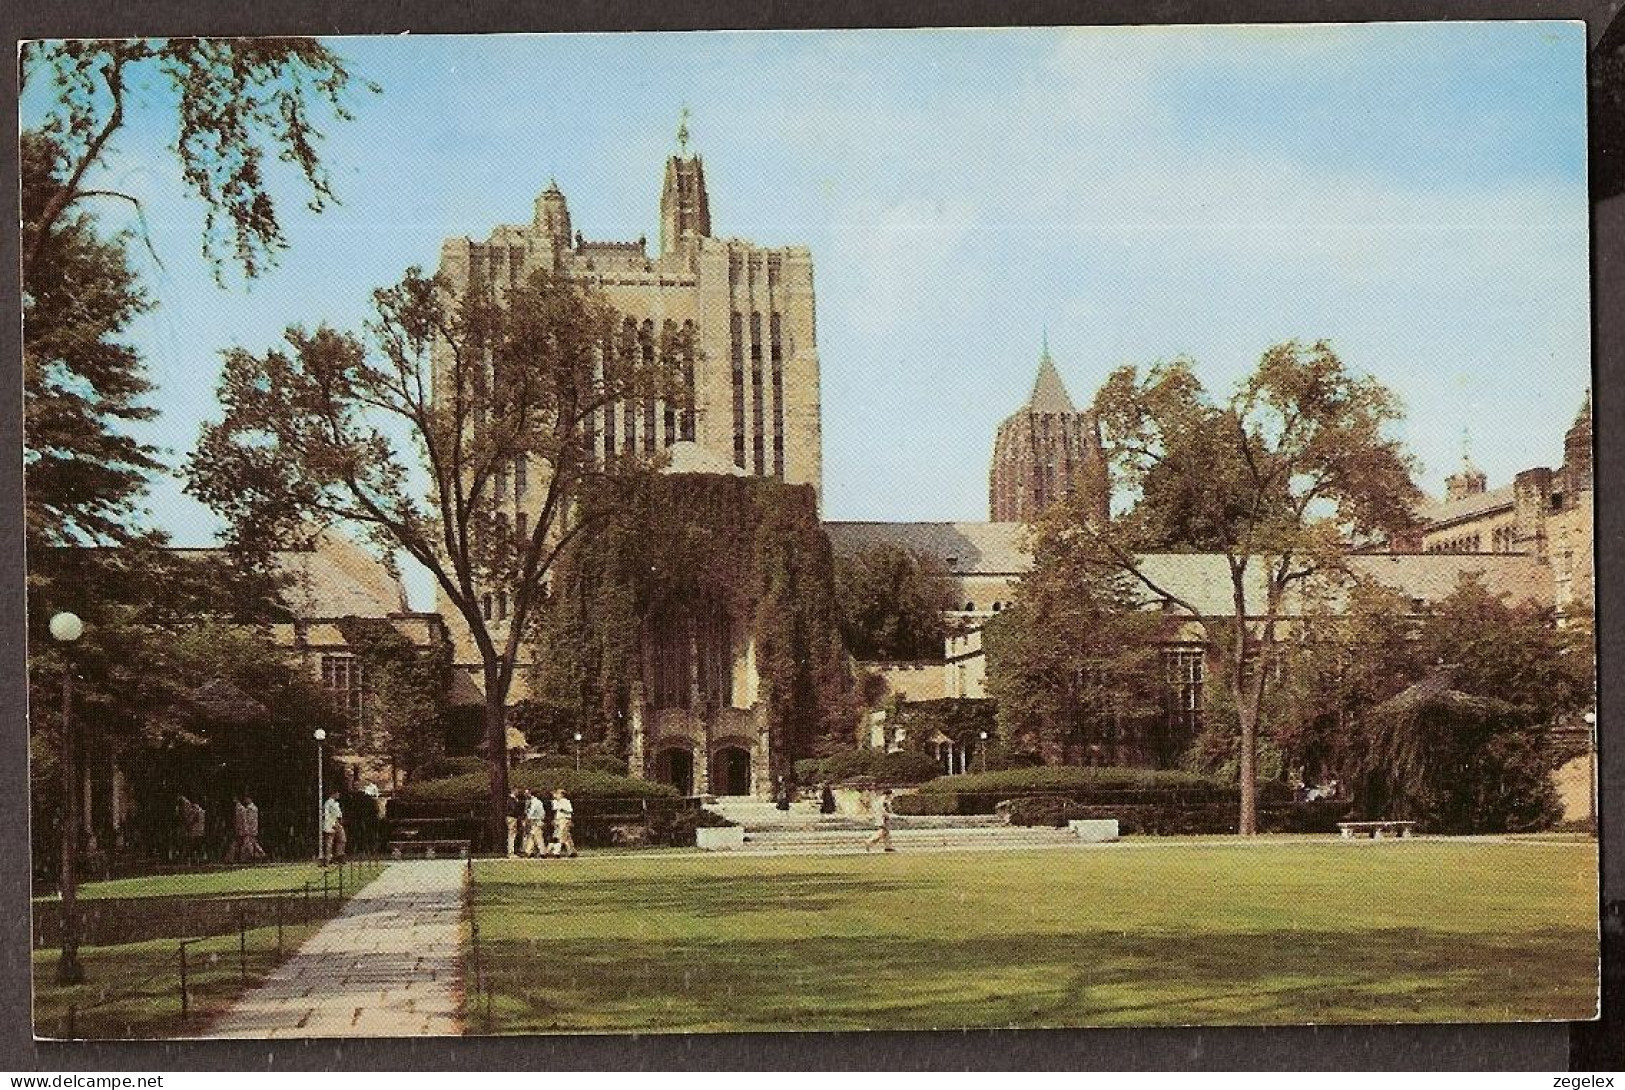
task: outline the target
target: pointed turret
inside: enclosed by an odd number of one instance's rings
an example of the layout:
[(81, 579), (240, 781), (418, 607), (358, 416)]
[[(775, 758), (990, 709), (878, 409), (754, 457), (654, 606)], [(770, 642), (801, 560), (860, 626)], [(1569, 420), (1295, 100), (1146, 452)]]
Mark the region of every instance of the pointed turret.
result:
[(1055, 366), (1048, 347), (1046, 334), (1040, 358), (1039, 367), (1032, 392), (1025, 411), (1036, 413), (1069, 414), (1077, 411)]
[(1078, 410), (1067, 392), (1049, 350), (1046, 330), (1035, 380), (1028, 402), (1000, 425), (995, 437), (993, 466), (990, 475), (990, 511), (993, 521), (1032, 521), (1052, 502), (1082, 493), (1089, 516), (1104, 521), (1109, 509), (1109, 489), (1098, 425), (1092, 413)]

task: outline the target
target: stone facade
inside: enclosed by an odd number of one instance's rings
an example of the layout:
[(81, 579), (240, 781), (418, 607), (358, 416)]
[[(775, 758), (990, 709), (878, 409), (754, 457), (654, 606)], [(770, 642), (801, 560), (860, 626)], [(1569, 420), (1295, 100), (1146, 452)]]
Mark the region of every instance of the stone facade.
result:
[(1535, 467), (1517, 473), (1512, 483), (1489, 490), (1486, 475), (1464, 457), (1462, 469), (1447, 479), (1445, 500), (1424, 506), (1416, 513), (1422, 524), (1419, 533), (1395, 544), (1396, 551), (1417, 548), (1429, 553), (1524, 553), (1551, 567), (1554, 580), (1553, 604), (1565, 618), (1590, 613), (1594, 606), (1592, 447), (1593, 437), (1590, 393), (1565, 436), (1563, 464), (1559, 468)]
[[(555, 272), (598, 290), (621, 315), (646, 354), (664, 330), (689, 329), (698, 348), (688, 375), (692, 408), (684, 411), (662, 403), (611, 406), (599, 413), (592, 429), (610, 456), (620, 449), (652, 454), (688, 440), (749, 473), (822, 489), (819, 375), (811, 256), (804, 247), (768, 248), (744, 240), (714, 237), (703, 162), (697, 155), (677, 154), (666, 162), (660, 206), (659, 252), (650, 254), (646, 237), (631, 241), (594, 241), (574, 230), (565, 195), (553, 183), (537, 197), (531, 223), (498, 226), (483, 243), (464, 237), (447, 239), (442, 246), (440, 272), (458, 292), (478, 282), (503, 290), (541, 269)], [(516, 483), (515, 511), (533, 513), (546, 487), (535, 473), (523, 486)]]
[(990, 516), (993, 522), (1033, 522), (1052, 502), (1081, 491), (1086, 492), (1094, 515), (1104, 521), (1109, 505), (1109, 489), (1098, 424), (1092, 413), (1076, 410), (1053, 363), (1046, 341), (1033, 389), (1027, 403), (1000, 425), (996, 434), (990, 476)]

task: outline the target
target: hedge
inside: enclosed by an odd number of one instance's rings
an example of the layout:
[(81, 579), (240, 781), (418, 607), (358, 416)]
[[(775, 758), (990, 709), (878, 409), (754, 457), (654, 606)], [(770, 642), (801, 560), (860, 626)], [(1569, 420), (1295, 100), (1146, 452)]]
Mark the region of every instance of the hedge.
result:
[(911, 816), (934, 815), (952, 815), (958, 813), (958, 796), (939, 793), (927, 794), (919, 793), (896, 796), (893, 800), (893, 809), (896, 814)]
[[(1117, 819), (1121, 835), (1186, 835), (1235, 834), (1238, 824), (1238, 806), (1231, 804), (1208, 803), (1197, 805), (1161, 804), (1119, 805), (1085, 805), (1054, 797), (1028, 797), (1012, 799), (1006, 807), (1012, 825), (1060, 827), (1071, 820)], [(1265, 833), (1335, 833), (1337, 822), (1347, 820), (1354, 808), (1353, 802), (1325, 800), (1259, 808), (1258, 830)]]
[[(575, 771), (577, 764), (576, 756), (567, 754), (545, 754), (527, 758), (520, 762), (517, 767), (526, 769)], [(627, 773), (627, 761), (603, 754), (587, 754), (580, 757), (580, 766), (583, 771), (593, 771), (624, 777)]]
[[(1091, 768), (1060, 766), (1042, 766), (938, 778), (920, 786), (919, 794), (953, 799), (934, 810), (914, 809), (912, 813), (990, 814), (1004, 801), (1031, 796), (1047, 797), (1085, 805), (1132, 806), (1136, 805), (1189, 806), (1208, 804), (1239, 807), (1239, 788), (1218, 779), (1187, 772), (1129, 768)], [(1259, 783), (1260, 804), (1283, 804), (1291, 802), (1291, 788), (1277, 781)]]
[(835, 754), (822, 759), (809, 759), (795, 762), (794, 768), (798, 781), (805, 783), (819, 782), (842, 783), (860, 782), (882, 784), (916, 784), (940, 775), (942, 765), (926, 754), (911, 751), (889, 752), (871, 748), (861, 748)]
[[(509, 771), (510, 786), (515, 790), (528, 789), (550, 795), (555, 788), (562, 788), (574, 802), (584, 798), (625, 799), (661, 799), (679, 797), (676, 789), (669, 784), (584, 769), (578, 773), (574, 768), (556, 768), (522, 763)], [(410, 783), (395, 793), (390, 802), (390, 817), (397, 818), (407, 811), (425, 807), (435, 809), (439, 817), (452, 808), (481, 812), (488, 801), (490, 787), (488, 775), (483, 770), (476, 773)]]
[(476, 756), (450, 756), (432, 759), (413, 771), (411, 778), (412, 782), (419, 782), (484, 772), (488, 765), (484, 758)]

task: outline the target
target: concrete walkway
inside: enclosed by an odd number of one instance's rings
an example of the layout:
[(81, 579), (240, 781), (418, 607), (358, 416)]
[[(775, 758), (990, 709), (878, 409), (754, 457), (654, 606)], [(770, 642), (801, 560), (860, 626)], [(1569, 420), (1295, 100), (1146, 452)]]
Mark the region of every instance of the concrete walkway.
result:
[(459, 1013), (462, 984), (460, 951), (465, 893), (465, 863), (460, 860), (397, 861), (350, 898), (341, 914), (322, 927), (262, 983), (246, 993), (201, 1036), (213, 1038), (381, 1037), (460, 1034), (462, 1029)]

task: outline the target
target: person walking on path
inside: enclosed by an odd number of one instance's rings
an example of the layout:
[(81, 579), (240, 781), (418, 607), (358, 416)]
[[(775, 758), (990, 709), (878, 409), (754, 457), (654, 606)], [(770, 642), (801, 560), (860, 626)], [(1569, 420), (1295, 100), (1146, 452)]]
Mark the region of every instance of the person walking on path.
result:
[(865, 845), (866, 852), (876, 845), (880, 845), (885, 852), (894, 852), (890, 828), (892, 809), (891, 790), (886, 790), (881, 794), (874, 807), (877, 829), (876, 833)]
[(825, 781), (821, 788), (820, 812), (825, 815), (831, 815), (837, 812), (837, 803), (831, 785)]
[(516, 790), (510, 790), (506, 807), (506, 832), (505, 853), (508, 858), (512, 858), (523, 851), (526, 837), (525, 820), (525, 804)]
[(346, 845), (346, 837), (339, 789), (334, 788), (323, 807), (321, 824), (322, 840), (321, 856), (324, 864), (341, 861), (344, 857)]
[(527, 789), (523, 793), (525, 812), (524, 826), (526, 830), (524, 843), (521, 854), (533, 858), (543, 858), (547, 855), (546, 828), (546, 807), (543, 798)]
[(232, 836), (223, 860), (227, 865), (245, 861), (247, 856), (247, 816), (243, 796), (234, 799), (232, 821)]
[(248, 861), (258, 862), (267, 858), (267, 854), (258, 840), (260, 819), (259, 811), (253, 799), (245, 793), (242, 799), (244, 815), (244, 834), (243, 853)]
[(552, 846), (556, 855), (574, 857), (578, 855), (573, 838), (573, 805), (562, 788), (554, 790), (553, 799), (554, 842)]
[(203, 807), (197, 804), (182, 794), (178, 799), (178, 806), (182, 846), (181, 851), (183, 863), (192, 863), (204, 861), (204, 841), (206, 833), (206, 813)]

